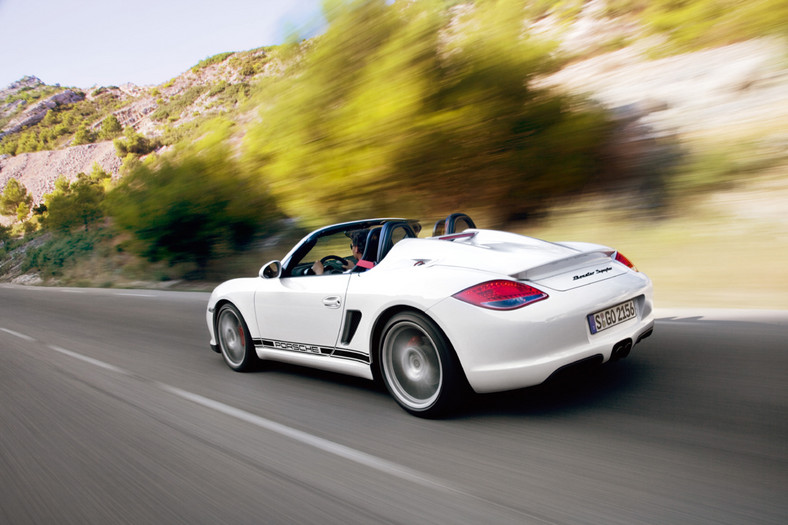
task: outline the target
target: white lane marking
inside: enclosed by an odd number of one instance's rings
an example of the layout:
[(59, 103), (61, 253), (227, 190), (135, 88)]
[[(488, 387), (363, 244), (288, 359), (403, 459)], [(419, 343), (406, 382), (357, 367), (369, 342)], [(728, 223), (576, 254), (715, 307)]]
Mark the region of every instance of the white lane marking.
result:
[(102, 368), (125, 375), (131, 375), (130, 373), (123, 369), (96, 359), (74, 352), (65, 349), (54, 345), (47, 345), (50, 349), (60, 353), (93, 365)]
[[(276, 433), (329, 453), (410, 482), (442, 491), (475, 497), (457, 488), (452, 487), (445, 482), (409, 468), (340, 444), (287, 426), (251, 413), (176, 387), (158, 382), (153, 382), (159, 389), (202, 406)], [(128, 376), (134, 377), (133, 373), (102, 361), (53, 345), (46, 345), (49, 349), (104, 369)], [(23, 338), (29, 337), (3, 329), (3, 330)]]
[(461, 491), (451, 487), (439, 480), (417, 471), (406, 467), (317, 436), (301, 431), (228, 405), (163, 383), (158, 383), (159, 388), (182, 398), (262, 428), (276, 433), (337, 456), (420, 485), (439, 489), (445, 492), (461, 493)]
[(0, 330), (9, 334), (27, 341), (32, 342), (37, 341), (34, 338), (25, 334), (21, 333), (8, 329), (4, 328), (0, 328)]
[(67, 293), (82, 294), (87, 293), (83, 290), (82, 290), (63, 289), (58, 290), (63, 293)]
[(118, 293), (114, 295), (120, 296), (133, 297), (143, 297), (150, 298), (155, 297), (157, 296), (152, 294), (132, 293)]

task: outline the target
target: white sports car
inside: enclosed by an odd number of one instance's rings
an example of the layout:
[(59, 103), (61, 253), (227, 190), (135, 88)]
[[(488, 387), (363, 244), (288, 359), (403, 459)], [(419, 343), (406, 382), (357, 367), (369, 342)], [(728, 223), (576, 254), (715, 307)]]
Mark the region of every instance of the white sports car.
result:
[[(261, 360), (281, 361), (383, 381), (391, 395), (410, 414), (433, 418), (456, 408), (467, 386), (479, 394), (539, 385), (559, 369), (584, 361), (601, 362), (626, 357), (633, 345), (653, 333), (652, 282), (615, 249), (594, 244), (573, 242), (554, 243), (506, 232), (478, 229), (466, 214), (454, 214), (436, 224), (431, 238), (418, 238), (419, 223), (403, 219), (369, 219), (328, 226), (308, 234), (281, 260), (263, 265), (258, 277), (233, 279), (218, 286), (210, 297), (206, 315), (212, 346), (234, 371), (247, 371)], [(339, 256), (349, 249), (355, 256)]]

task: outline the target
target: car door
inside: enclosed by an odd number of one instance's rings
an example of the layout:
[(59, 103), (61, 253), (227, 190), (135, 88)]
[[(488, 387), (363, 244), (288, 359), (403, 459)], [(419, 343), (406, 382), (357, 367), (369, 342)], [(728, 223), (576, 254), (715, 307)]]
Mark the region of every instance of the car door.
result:
[(342, 319), (346, 293), (350, 277), (350, 274), (334, 274), (291, 277), (285, 277), (268, 281), (265, 291), (259, 291), (255, 295), (255, 308), (259, 329), (265, 345), (286, 350), (316, 353), (319, 349), (313, 347), (332, 348), (336, 345)]

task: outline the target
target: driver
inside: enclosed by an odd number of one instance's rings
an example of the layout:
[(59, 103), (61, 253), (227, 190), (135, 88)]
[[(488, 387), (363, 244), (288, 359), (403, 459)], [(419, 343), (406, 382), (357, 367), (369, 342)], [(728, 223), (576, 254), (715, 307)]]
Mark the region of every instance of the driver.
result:
[[(367, 238), (369, 231), (366, 229), (352, 231), (350, 235), (351, 243), (351, 250), (352, 256), (346, 258), (342, 266), (345, 271), (352, 269), (361, 258), (365, 248)], [(312, 265), (312, 270), (317, 276), (326, 273), (326, 269), (321, 261), (319, 260)], [(328, 273), (332, 273), (329, 269)]]

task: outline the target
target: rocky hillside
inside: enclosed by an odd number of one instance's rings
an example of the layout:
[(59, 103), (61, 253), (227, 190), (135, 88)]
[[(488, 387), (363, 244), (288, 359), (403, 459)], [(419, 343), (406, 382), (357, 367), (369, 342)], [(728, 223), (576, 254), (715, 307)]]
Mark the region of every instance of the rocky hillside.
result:
[[(219, 113), (230, 114), (241, 120), (239, 107), (250, 84), (265, 76), (278, 74), (284, 67), (275, 50), (259, 49), (240, 53), (226, 53), (207, 59), (161, 86), (141, 87), (131, 84), (85, 90), (46, 85), (35, 77), (26, 77), (0, 91), (0, 145), (19, 145), (15, 154), (0, 154), (0, 192), (10, 179), (15, 178), (27, 188), (36, 203), (41, 202), (44, 195), (54, 190), (54, 181), (61, 175), (73, 181), (80, 172), (88, 173), (96, 162), (107, 173), (118, 176), (122, 163), (111, 140), (102, 141), (100, 132), (103, 120), (110, 115), (114, 116), (123, 128), (130, 127), (147, 138), (158, 138), (164, 148), (178, 137), (179, 130), (189, 126), (198, 126), (199, 122)], [(87, 123), (86, 128), (93, 136), (93, 143), (75, 145), (74, 127), (58, 132), (73, 115)], [(43, 137), (50, 136), (53, 129), (57, 131), (55, 138), (55, 147), (42, 148)], [(11, 217), (0, 217), (2, 223), (10, 223)]]
[(106, 173), (118, 174), (121, 166), (121, 160), (117, 155), (112, 142), (100, 142), (100, 143), (75, 146), (60, 150), (21, 154), (0, 160), (0, 186), (4, 186), (9, 178), (14, 178), (23, 184), (32, 196), (35, 203), (41, 202), (43, 195), (53, 191), (56, 178), (62, 174), (71, 180), (75, 179), (78, 173), (90, 173), (94, 164), (98, 163)]

